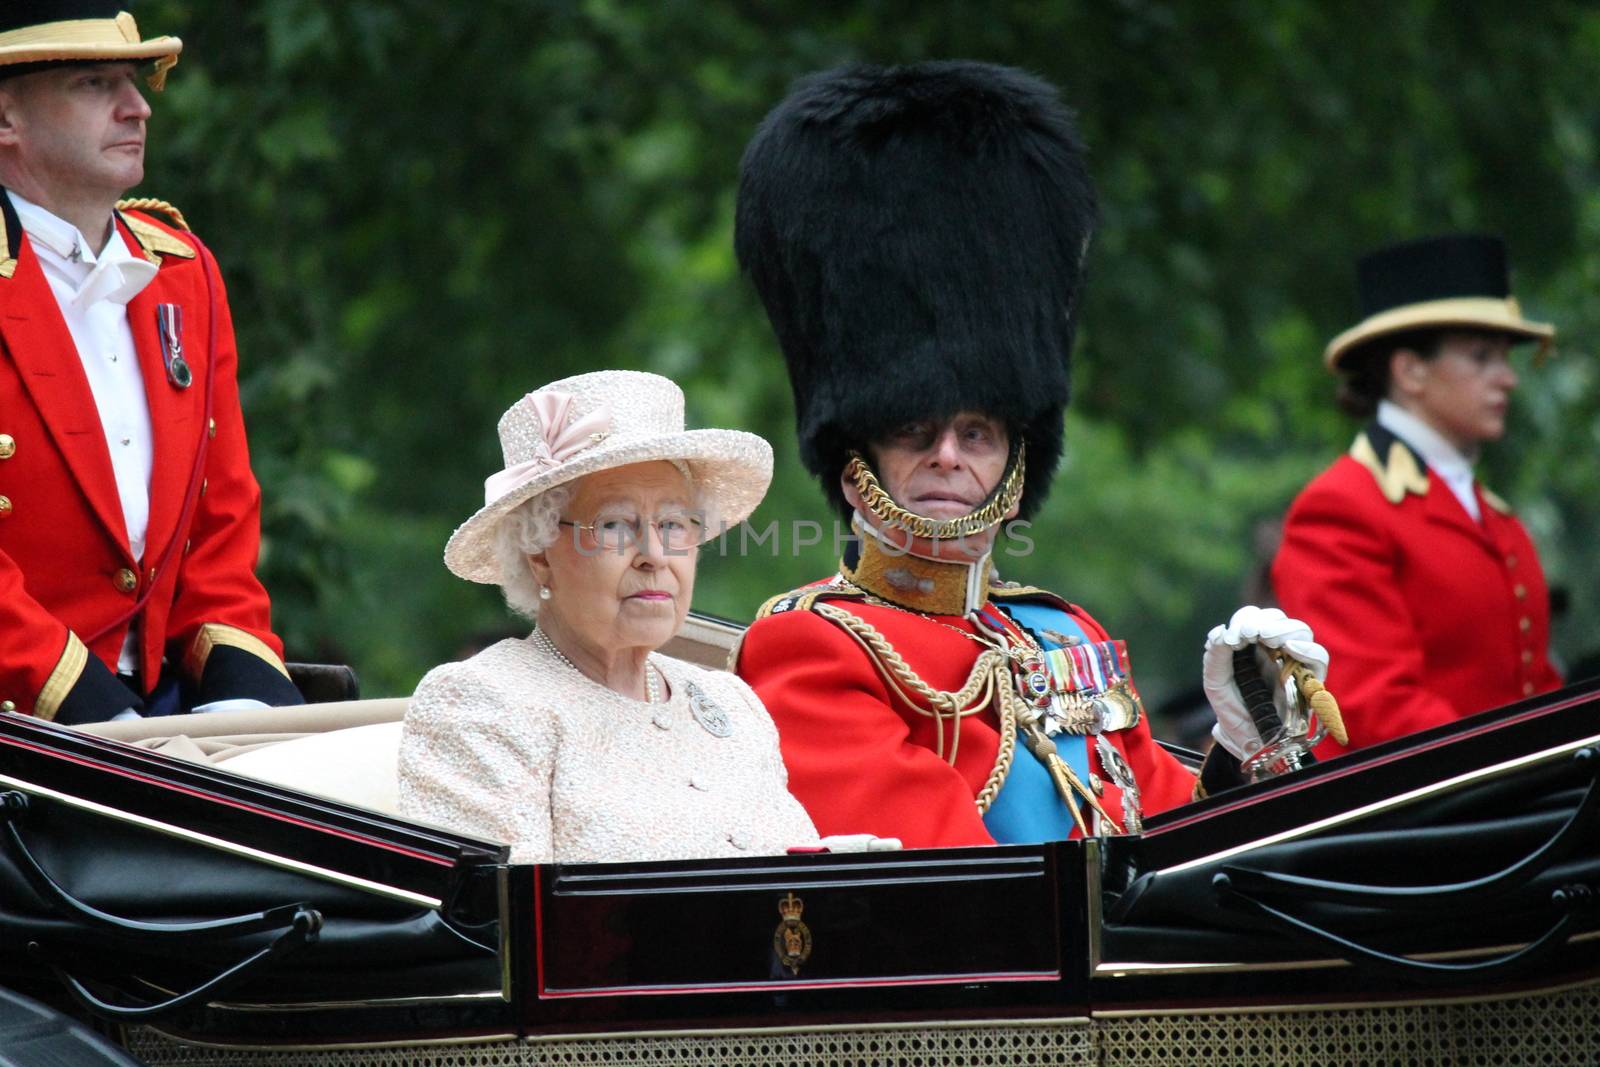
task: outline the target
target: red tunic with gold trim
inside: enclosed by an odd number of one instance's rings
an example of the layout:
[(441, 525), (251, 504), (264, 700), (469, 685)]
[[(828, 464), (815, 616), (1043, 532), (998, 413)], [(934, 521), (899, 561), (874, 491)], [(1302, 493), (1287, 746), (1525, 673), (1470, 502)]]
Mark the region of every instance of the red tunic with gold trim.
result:
[[(1375, 423), (1359, 435), (1351, 450), (1307, 486), (1291, 507), (1271, 573), (1282, 610), (1309, 623), (1331, 656), (1327, 685), (1339, 700), (1352, 748), (1406, 735), (1557, 688), (1562, 680), (1548, 658), (1549, 598), (1537, 551), (1523, 526), (1499, 499), (1477, 485), (1482, 522), (1475, 522), (1448, 487), (1405, 442)], [(1330, 739), (1318, 747), (1325, 758), (1347, 750)]]
[[(960, 719), (958, 729), (946, 720), (941, 740), (935, 718), (912, 711), (893, 690), (878, 657), (849, 630), (815, 610), (818, 604), (833, 605), (870, 624), (917, 677), (936, 690), (955, 691), (965, 683), (984, 647), (967, 636), (974, 628), (965, 616), (925, 614), (877, 605), (822, 583), (770, 601), (746, 633), (737, 654), (736, 670), (755, 689), (777, 724), (791, 791), (807, 809), (821, 834), (866, 833), (899, 838), (908, 847), (940, 847), (995, 843), (976, 800), (996, 774), (1003, 733), (993, 706)], [(1159, 812), (1192, 799), (1195, 777), (1155, 742), (1142, 715), (1136, 725), (1104, 735), (1135, 777), (1145, 814)], [(1115, 768), (1105, 766), (1094, 737), (1059, 738), (1058, 744), (1079, 745), (1111, 818), (1122, 821), (1124, 808)], [(1107, 641), (1106, 632), (1083, 610), (1038, 590), (993, 591), (991, 599), (1002, 606), (1009, 599), (1047, 604), (1066, 613), (1091, 643)], [(1014, 766), (1035, 759), (1019, 738), (1012, 757)]]
[[(119, 211), (116, 222), (126, 242), (161, 269), (126, 308), (148, 400), (153, 439), (147, 547), (142, 561), (132, 556), (104, 432), (82, 364), (55, 297), (7, 196), (0, 192), (5, 233), (0, 233), (0, 544), (0, 707), (69, 722), (101, 721), (134, 702), (113, 674), (130, 622), (113, 625), (149, 590), (140, 618), (139, 668), (148, 691), (160, 677), (164, 656), (185, 671), (193, 704), (226, 697), (253, 697), (275, 705), (300, 701), (282, 666), (282, 644), (270, 629), (268, 596), (254, 573), (259, 544), (259, 490), (250, 468), (235, 376), (237, 355), (222, 279), (182, 233), (146, 215)], [(186, 389), (169, 381), (157, 326), (160, 305), (181, 306), (183, 351), (194, 378)], [(186, 524), (180, 521), (202, 443), (206, 449), (197, 500)], [(208, 349), (214, 313), (216, 345)], [(211, 389), (210, 425), (204, 411)]]

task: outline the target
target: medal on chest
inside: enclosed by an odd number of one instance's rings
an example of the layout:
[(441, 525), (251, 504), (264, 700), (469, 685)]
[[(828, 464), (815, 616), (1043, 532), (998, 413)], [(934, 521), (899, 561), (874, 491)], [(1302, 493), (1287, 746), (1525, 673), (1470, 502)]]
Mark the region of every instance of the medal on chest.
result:
[(1142, 800), (1139, 788), (1131, 767), (1121, 753), (1105, 735), (1101, 734), (1095, 740), (1095, 752), (1101, 767), (1117, 786), (1121, 793), (1125, 828), (1131, 833), (1142, 832)]
[(163, 361), (169, 382), (177, 389), (187, 389), (193, 382), (192, 371), (184, 356), (183, 341), (183, 309), (179, 304), (157, 304), (157, 323)]
[(1016, 660), (1013, 672), (1017, 688), (1024, 703), (1040, 712), (1047, 734), (1097, 734), (1130, 728), (1142, 718), (1142, 704), (1130, 676), (1125, 641), (1106, 641), (1071, 645), (1064, 647), (1027, 653)]

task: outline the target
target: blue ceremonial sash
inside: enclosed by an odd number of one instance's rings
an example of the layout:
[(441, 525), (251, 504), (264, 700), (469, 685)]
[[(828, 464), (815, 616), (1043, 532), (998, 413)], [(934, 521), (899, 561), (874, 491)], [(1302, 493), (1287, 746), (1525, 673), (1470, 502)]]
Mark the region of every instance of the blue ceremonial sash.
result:
[[(987, 830), (997, 843), (1036, 843), (1069, 838), (1075, 825), (1047, 770), (1019, 739), (1008, 776), (983, 819)], [(1089, 637), (1070, 615), (1056, 607), (1037, 604), (1009, 604), (1000, 609), (1025, 630), (1046, 650), (1063, 647), (1042, 632), (1046, 629), (1089, 643)], [(1089, 782), (1088, 745), (1085, 736), (1061, 733), (1052, 738), (1061, 757), (1083, 782)], [(1093, 812), (1086, 812), (1085, 821), (1093, 820)]]

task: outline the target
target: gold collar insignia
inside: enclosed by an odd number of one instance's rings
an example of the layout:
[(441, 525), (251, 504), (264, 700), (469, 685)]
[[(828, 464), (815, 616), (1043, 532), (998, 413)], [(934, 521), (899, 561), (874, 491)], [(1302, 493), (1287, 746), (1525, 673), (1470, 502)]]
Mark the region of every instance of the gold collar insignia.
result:
[(850, 582), (871, 595), (916, 612), (939, 615), (963, 615), (982, 608), (987, 602), (992, 569), (989, 554), (973, 562), (939, 561), (891, 551), (870, 533), (862, 533), (858, 527), (861, 548), (840, 561), (840, 573)]
[(1381, 460), (1367, 433), (1363, 432), (1356, 437), (1348, 454), (1372, 474), (1385, 498), (1392, 504), (1400, 504), (1409, 492), (1423, 497), (1428, 492), (1429, 482), (1425, 472), (1410, 449), (1397, 438), (1390, 441), (1386, 459)]

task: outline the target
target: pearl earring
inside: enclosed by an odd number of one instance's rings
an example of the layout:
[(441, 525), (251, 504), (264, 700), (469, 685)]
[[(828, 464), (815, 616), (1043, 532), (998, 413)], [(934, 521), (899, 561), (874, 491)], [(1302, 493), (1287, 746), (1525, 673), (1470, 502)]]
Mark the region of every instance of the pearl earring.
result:
[(539, 598), (543, 601), (547, 601), (551, 599), (551, 591), (549, 587), (543, 586), (539, 586)]

